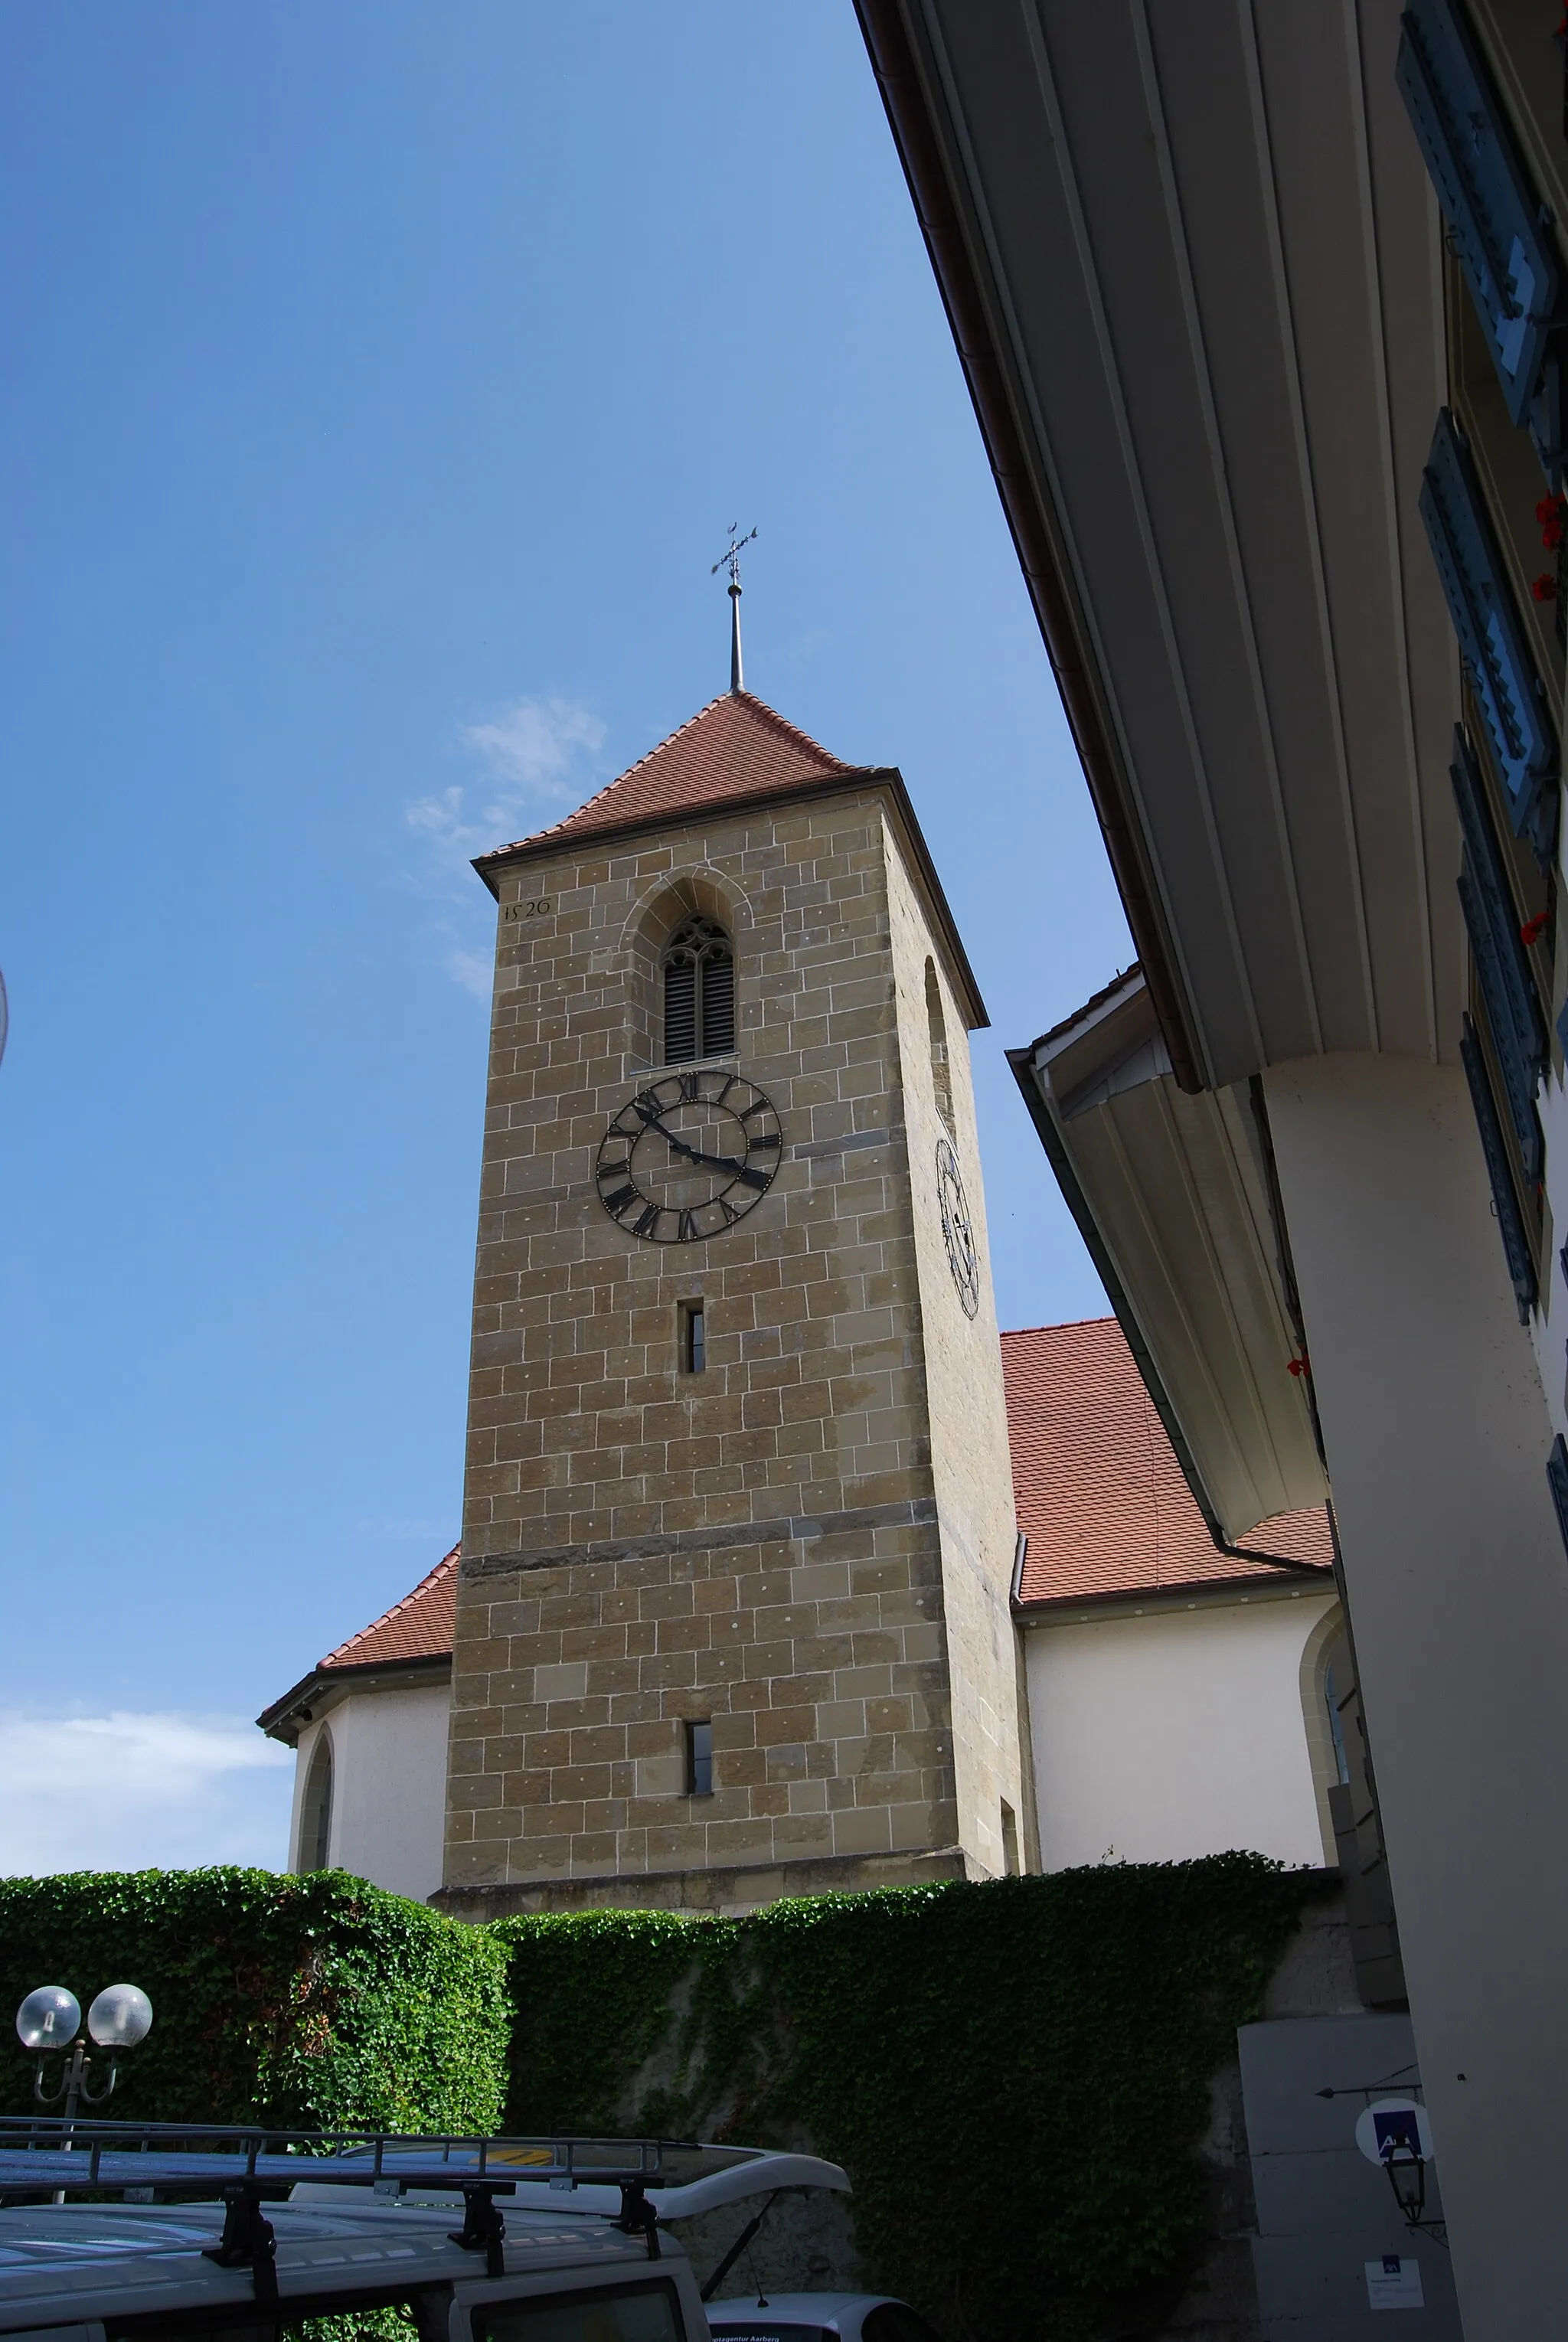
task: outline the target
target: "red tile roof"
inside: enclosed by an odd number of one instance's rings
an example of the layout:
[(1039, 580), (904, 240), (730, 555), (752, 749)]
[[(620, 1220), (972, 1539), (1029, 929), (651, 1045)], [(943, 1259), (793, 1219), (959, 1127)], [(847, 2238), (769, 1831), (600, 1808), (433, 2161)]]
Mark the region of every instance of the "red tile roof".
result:
[(457, 1568), (461, 1548), (455, 1546), (409, 1593), (376, 1620), (350, 1637), (318, 1662), (318, 1672), (451, 1655), (454, 1646)]
[[(1018, 1525), (1030, 1539), (1019, 1596), (1024, 1606), (1245, 1580), (1278, 1580), (1278, 1568), (1230, 1557), (1216, 1549), (1115, 1318), (1004, 1333), (1002, 1346)], [(1237, 1543), (1328, 1571), (1333, 1560), (1327, 1514), (1322, 1507), (1283, 1514)]]
[(567, 841), (655, 821), (677, 814), (797, 791), (804, 786), (865, 769), (846, 765), (751, 694), (741, 691), (716, 698), (581, 807), (553, 826), (479, 858), (479, 867), (502, 856), (560, 840)]

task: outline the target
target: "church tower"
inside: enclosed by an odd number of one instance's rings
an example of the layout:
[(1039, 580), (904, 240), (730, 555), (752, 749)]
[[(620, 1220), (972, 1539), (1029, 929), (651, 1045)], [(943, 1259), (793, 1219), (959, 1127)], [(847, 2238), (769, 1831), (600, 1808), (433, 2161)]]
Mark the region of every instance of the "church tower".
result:
[(966, 1040), (985, 1013), (898, 772), (845, 766), (743, 689), (734, 688), (558, 826), (478, 862), (500, 909), (475, 1286), (466, 1478), (454, 1667), (444, 1907), (473, 1917), (597, 1903), (734, 1910), (787, 1895), (1015, 1869), (1025, 1809), (1009, 1594), (1016, 1536)]

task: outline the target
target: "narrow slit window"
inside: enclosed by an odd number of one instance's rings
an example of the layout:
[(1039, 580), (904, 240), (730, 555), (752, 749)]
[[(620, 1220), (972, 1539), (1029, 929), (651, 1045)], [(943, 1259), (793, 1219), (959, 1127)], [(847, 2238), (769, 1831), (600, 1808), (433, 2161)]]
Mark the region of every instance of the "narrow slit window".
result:
[(697, 916), (683, 923), (666, 946), (663, 957), (664, 1010), (664, 1063), (674, 1064), (733, 1053), (735, 1045), (734, 964), (730, 937), (716, 922)]
[(705, 1371), (705, 1312), (704, 1301), (698, 1299), (680, 1304), (680, 1346), (682, 1372), (688, 1374), (700, 1374)]
[(924, 981), (928, 1020), (931, 1067), (937, 1112), (950, 1133), (954, 1128), (951, 1066), (940, 984), (933, 959), (926, 959)]
[(711, 1721), (689, 1721), (685, 1726), (686, 1756), (686, 1792), (688, 1796), (708, 1796), (714, 1793), (713, 1729)]
[(1009, 1803), (1004, 1800), (1000, 1802), (1001, 1833), (1003, 1841), (1005, 1872), (1008, 1877), (1019, 1876), (1022, 1868), (1016, 1815)]

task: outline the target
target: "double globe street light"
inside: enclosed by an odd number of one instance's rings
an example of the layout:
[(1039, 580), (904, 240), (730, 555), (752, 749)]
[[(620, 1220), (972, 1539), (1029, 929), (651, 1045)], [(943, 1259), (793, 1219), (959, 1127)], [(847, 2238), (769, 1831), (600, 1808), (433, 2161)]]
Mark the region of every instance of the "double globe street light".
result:
[[(91, 2003), (87, 2014), (87, 2030), (95, 2046), (108, 2053), (106, 2077), (99, 2089), (90, 2087), (85, 2076), (94, 2060), (80, 2035), (82, 2014), (76, 1997), (61, 1986), (45, 1986), (28, 1993), (17, 2011), (15, 2026), (24, 2048), (37, 2055), (34, 2083), (34, 2097), (43, 2106), (63, 2105), (63, 2120), (69, 2124), (80, 2103), (91, 2106), (105, 2103), (116, 2085), (119, 2057), (144, 2040), (153, 2022), (153, 2008), (146, 1995), (132, 1984), (115, 1984), (103, 1989)], [(71, 2048), (71, 2058), (52, 2088), (45, 2087), (50, 2054)]]

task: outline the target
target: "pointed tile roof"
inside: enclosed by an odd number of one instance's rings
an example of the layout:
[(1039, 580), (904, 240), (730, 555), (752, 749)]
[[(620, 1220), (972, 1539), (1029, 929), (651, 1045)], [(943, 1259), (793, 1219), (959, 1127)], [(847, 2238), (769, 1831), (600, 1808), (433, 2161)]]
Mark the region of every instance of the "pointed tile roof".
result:
[(409, 1668), (450, 1658), (454, 1639), (457, 1567), (462, 1548), (454, 1546), (411, 1592), (321, 1659), (309, 1674), (256, 1717), (263, 1731), (294, 1745), (301, 1724), (311, 1713), (310, 1702), (317, 1698), (334, 1676), (368, 1674), (378, 1668)]
[(318, 1662), (317, 1672), (451, 1655), (454, 1644), (457, 1566), (462, 1548), (455, 1545), (412, 1591), (371, 1624), (355, 1633)]
[[(1279, 1566), (1228, 1556), (1215, 1547), (1116, 1319), (1107, 1318), (1004, 1333), (1001, 1337), (1018, 1526), (1030, 1539), (1018, 1596), (1024, 1607), (1248, 1581), (1280, 1582)], [(1261, 1525), (1238, 1545), (1283, 1558), (1332, 1586), (1333, 1547), (1326, 1510), (1316, 1507), (1282, 1515)]]
[(483, 874), (489, 864), (514, 853), (654, 823), (682, 813), (794, 794), (803, 788), (868, 769), (844, 764), (752, 694), (743, 691), (715, 699), (571, 815), (551, 827), (477, 858), (475, 866)]

